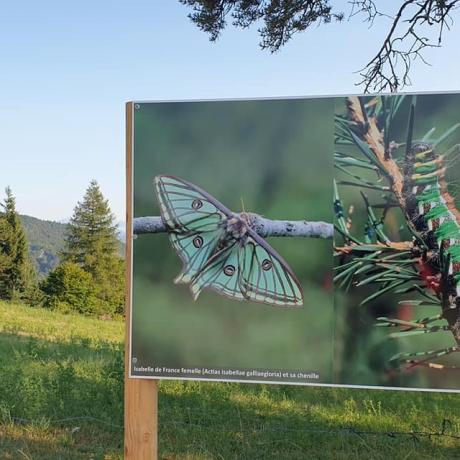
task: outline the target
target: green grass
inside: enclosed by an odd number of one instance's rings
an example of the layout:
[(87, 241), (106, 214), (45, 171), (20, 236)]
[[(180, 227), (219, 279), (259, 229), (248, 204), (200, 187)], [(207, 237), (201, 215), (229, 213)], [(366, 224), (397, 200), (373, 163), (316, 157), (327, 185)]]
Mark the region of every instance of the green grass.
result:
[[(378, 459), (447, 459), (460, 458), (460, 440), (446, 436), (397, 436), (362, 434), (357, 432), (437, 432), (445, 418), (451, 422), (446, 426), (446, 434), (460, 436), (460, 395), (427, 393), (253, 385), (177, 381), (160, 383), (160, 459), (346, 459), (355, 458)], [(122, 377), (123, 367), (122, 356), (123, 324), (115, 321), (104, 321), (73, 315), (67, 315), (0, 302), (0, 459), (122, 459)]]
[(9, 304), (0, 302), (0, 417), (3, 422), (0, 429), (0, 458), (62, 459), (121, 458), (123, 411), (123, 352), (122, 340), (124, 327), (122, 322), (96, 320), (76, 315), (66, 315), (41, 309)]

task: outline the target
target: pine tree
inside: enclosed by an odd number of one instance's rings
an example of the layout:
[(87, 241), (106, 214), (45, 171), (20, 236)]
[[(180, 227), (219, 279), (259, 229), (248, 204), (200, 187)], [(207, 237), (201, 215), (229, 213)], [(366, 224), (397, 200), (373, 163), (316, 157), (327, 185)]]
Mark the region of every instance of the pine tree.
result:
[(10, 269), (12, 262), (12, 258), (10, 253), (10, 249), (12, 237), (12, 230), (6, 219), (5, 219), (0, 214), (0, 298), (4, 298), (6, 297), (3, 293), (4, 289), (3, 285), (6, 271)]
[(123, 260), (119, 255), (119, 242), (117, 236), (117, 229), (114, 216), (111, 211), (108, 202), (101, 192), (97, 181), (91, 181), (82, 201), (78, 203), (68, 226), (63, 254), (61, 254), (63, 262), (72, 262), (78, 265), (86, 272), (92, 276), (100, 306), (99, 311), (110, 313), (122, 313), (124, 302), (124, 265)]
[(30, 258), (28, 244), (24, 228), (17, 212), (15, 199), (10, 188), (8, 186), (5, 191), (6, 195), (5, 201), (1, 206), (3, 210), (0, 213), (0, 298), (11, 300), (32, 298), (36, 287), (36, 275), (33, 264)]

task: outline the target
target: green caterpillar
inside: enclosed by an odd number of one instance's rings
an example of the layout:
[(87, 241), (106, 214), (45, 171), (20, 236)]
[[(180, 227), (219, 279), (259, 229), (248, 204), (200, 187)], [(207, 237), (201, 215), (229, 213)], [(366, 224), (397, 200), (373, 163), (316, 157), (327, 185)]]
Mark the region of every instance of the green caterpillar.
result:
[[(443, 162), (443, 156), (436, 154), (432, 145), (423, 142), (413, 144), (407, 153), (404, 174), (403, 192), (406, 200), (406, 213), (415, 230), (420, 236), (425, 245), (423, 260), (424, 267), (421, 271), (422, 276), (438, 294), (443, 293), (443, 298), (449, 298), (447, 308), (456, 308), (460, 303), (460, 228), (452, 198), (447, 192), (444, 181), (445, 168)], [(438, 273), (438, 278), (436, 282), (433, 281), (433, 273)]]

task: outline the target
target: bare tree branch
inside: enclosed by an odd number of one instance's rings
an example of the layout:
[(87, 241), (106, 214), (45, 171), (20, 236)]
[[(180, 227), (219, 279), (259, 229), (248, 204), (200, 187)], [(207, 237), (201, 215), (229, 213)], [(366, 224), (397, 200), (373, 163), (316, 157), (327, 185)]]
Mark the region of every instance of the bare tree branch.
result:
[[(450, 14), (458, 4), (458, 0), (405, 0), (392, 19), (392, 24), (388, 33), (378, 52), (359, 72), (362, 79), (358, 84), (364, 86), (364, 92), (389, 90), (395, 91), (411, 84), (409, 74), (412, 63), (418, 59), (427, 64), (423, 52), (428, 48), (435, 48), (441, 45), (444, 28), (449, 29), (452, 22)], [(364, 13), (368, 22), (372, 24), (377, 16), (389, 16), (379, 11), (374, 0), (351, 0), (353, 14)], [(429, 37), (424, 34), (432, 26), (437, 27), (437, 41), (433, 43)]]
[[(251, 214), (252, 220), (252, 229), (259, 235), (263, 237), (303, 237), (329, 239), (333, 239), (334, 230), (332, 224), (324, 222), (292, 221), (282, 220), (270, 220), (255, 214)], [(148, 216), (146, 217), (133, 218), (133, 233), (138, 235), (149, 233), (163, 233), (168, 231), (161, 217), (157, 216)]]
[[(394, 2), (380, 0), (349, 0), (350, 10), (349, 21), (362, 14), (371, 28), (377, 19), (389, 19), (389, 31), (375, 56), (358, 72), (362, 79), (356, 84), (363, 87), (364, 92), (389, 90), (395, 91), (411, 84), (410, 71), (412, 63), (418, 59), (428, 65), (424, 53), (427, 49), (440, 47), (445, 29), (449, 29), (452, 22), (451, 13), (458, 7), (460, 0), (409, 0)], [(247, 28), (256, 23), (262, 25), (258, 30), (261, 37), (260, 48), (276, 52), (290, 40), (293, 35), (313, 26), (343, 20), (344, 12), (334, 9), (332, 0), (178, 0), (193, 10), (188, 17), (202, 30), (209, 34), (211, 41), (216, 41), (227, 25), (227, 18), (231, 18), (233, 26)], [(385, 12), (382, 8), (392, 9), (399, 8), (394, 12)]]

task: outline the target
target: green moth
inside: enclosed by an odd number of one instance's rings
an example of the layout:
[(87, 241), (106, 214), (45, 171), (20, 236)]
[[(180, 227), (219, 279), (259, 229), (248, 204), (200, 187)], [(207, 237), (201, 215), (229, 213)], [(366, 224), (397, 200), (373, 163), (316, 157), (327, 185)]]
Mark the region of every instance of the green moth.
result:
[(168, 232), (171, 243), (183, 262), (183, 269), (173, 282), (178, 283), (188, 283), (195, 301), (203, 289), (208, 288), (232, 299), (243, 301), (251, 301), (280, 306), (301, 306), (303, 302), (302, 287), (293, 272), (279, 254), (261, 237), (251, 227), (251, 215), (247, 213), (235, 214), (208, 193), (191, 183), (174, 176), (160, 175), (154, 178), (156, 194), (160, 205), (161, 215)]

